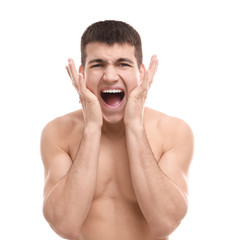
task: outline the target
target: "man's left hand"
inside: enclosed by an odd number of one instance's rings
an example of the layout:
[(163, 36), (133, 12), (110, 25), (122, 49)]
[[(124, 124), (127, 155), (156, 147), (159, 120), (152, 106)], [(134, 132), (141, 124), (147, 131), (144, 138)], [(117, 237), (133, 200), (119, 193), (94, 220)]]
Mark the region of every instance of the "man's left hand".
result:
[(158, 60), (156, 55), (153, 55), (151, 59), (150, 64), (148, 70), (145, 69), (144, 77), (140, 85), (133, 90), (129, 96), (125, 111), (124, 120), (125, 124), (130, 124), (132, 123), (139, 124), (143, 123), (143, 114), (145, 101), (147, 97), (147, 93), (151, 85), (158, 66)]

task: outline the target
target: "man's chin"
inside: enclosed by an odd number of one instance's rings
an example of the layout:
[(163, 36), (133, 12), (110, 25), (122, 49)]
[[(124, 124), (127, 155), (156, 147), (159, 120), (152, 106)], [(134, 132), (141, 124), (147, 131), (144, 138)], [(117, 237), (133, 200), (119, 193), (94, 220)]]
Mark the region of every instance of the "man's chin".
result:
[(110, 116), (107, 116), (103, 115), (103, 119), (105, 123), (106, 122), (108, 124), (117, 124), (123, 122), (124, 115), (120, 114), (122, 115), (118, 115), (114, 116), (116, 115), (112, 116), (114, 115)]

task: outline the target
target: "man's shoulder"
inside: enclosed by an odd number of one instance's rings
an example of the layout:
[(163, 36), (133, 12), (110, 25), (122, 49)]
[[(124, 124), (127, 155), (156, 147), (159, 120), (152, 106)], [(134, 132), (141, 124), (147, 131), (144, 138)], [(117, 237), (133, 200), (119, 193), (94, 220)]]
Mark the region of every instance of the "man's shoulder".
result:
[(160, 131), (164, 134), (171, 134), (176, 135), (174, 134), (179, 134), (179, 132), (191, 132), (191, 129), (189, 125), (183, 120), (179, 118), (172, 116), (166, 114), (155, 110), (154, 109), (146, 108), (145, 111), (145, 121), (149, 128), (157, 129)]
[(53, 135), (64, 135), (74, 131), (74, 130), (79, 129), (79, 130), (83, 128), (84, 124), (84, 122), (82, 112), (81, 110), (77, 110), (77, 111), (72, 112), (58, 117), (54, 119), (47, 123), (43, 130), (43, 134), (45, 132), (50, 134)]
[(189, 146), (188, 148), (192, 150), (193, 148), (193, 144), (194, 140), (193, 133), (190, 126), (183, 120), (176, 117), (170, 116), (166, 114), (150, 109), (146, 109), (145, 112), (146, 119), (145, 120), (146, 130), (150, 140), (154, 139), (153, 141), (156, 145), (155, 139), (157, 139), (157, 141), (162, 143), (162, 148), (164, 152), (169, 150), (170, 149), (174, 146), (181, 146), (182, 144), (185, 146)]

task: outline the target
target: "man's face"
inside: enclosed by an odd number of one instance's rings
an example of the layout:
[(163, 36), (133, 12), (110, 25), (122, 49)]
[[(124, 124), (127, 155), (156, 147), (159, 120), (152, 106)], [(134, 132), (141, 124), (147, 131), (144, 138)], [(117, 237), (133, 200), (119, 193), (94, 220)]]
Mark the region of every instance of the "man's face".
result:
[(111, 45), (96, 42), (87, 44), (86, 49), (86, 61), (84, 70), (80, 66), (80, 70), (85, 76), (87, 88), (96, 95), (100, 103), (104, 119), (108, 122), (113, 123), (119, 122), (123, 119), (125, 107), (129, 96), (133, 89), (137, 87), (143, 77), (144, 69), (143, 64), (139, 70), (135, 56), (135, 47), (127, 44), (115, 44)]

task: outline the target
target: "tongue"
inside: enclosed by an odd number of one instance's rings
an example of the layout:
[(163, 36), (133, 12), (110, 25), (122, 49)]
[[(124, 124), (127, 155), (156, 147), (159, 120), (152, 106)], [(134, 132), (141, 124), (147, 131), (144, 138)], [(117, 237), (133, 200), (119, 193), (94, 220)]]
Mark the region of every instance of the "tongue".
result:
[(121, 100), (119, 95), (115, 94), (108, 94), (108, 96), (106, 96), (104, 100), (108, 105), (112, 106), (116, 106), (120, 104)]

